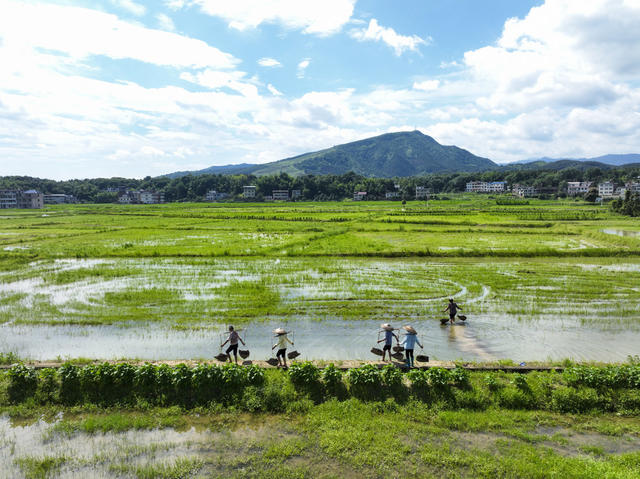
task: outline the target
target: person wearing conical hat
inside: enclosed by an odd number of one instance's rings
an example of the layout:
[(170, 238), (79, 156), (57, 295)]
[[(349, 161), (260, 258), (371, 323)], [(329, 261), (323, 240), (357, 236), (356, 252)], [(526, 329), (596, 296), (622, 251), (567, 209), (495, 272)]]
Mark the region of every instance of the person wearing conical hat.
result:
[(411, 325), (406, 325), (402, 327), (406, 332), (405, 336), (402, 343), (405, 349), (406, 361), (407, 367), (412, 368), (414, 365), (414, 348), (416, 343), (422, 348), (424, 347), (417, 338), (417, 332)]
[(379, 343), (384, 341), (382, 361), (386, 360), (385, 359), (385, 355), (388, 350), (389, 353), (389, 361), (391, 361), (391, 350), (393, 338), (396, 338), (396, 343), (400, 342), (398, 337), (394, 332), (393, 334), (394, 329), (389, 323), (385, 323), (381, 325), (381, 327), (385, 334), (384, 338), (377, 341)]
[[(278, 338), (276, 343), (272, 348), (272, 350), (278, 348), (276, 355), (277, 360), (278, 358), (278, 365), (287, 368), (286, 357), (286, 353), (287, 343), (291, 344), (293, 347), (294, 343), (287, 338), (287, 332), (282, 328), (278, 328), (273, 331), (276, 338)], [(282, 362), (281, 364), (280, 358), (282, 358)]]

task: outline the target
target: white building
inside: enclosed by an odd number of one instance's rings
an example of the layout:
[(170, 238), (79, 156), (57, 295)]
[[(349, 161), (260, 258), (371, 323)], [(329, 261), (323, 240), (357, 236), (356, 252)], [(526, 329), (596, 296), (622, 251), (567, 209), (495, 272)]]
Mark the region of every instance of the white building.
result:
[(145, 204), (155, 204), (164, 203), (164, 193), (159, 192), (155, 191), (140, 191), (139, 193), (140, 203)]
[(18, 191), (14, 190), (0, 190), (0, 209), (17, 208), (17, 199)]
[(291, 190), (291, 199), (294, 200), (300, 198), (301, 198), (302, 194), (301, 195), (301, 190), (297, 189), (293, 190)]
[(274, 201), (288, 201), (289, 199), (289, 190), (273, 190), (272, 193), (272, 197)]
[(388, 199), (396, 199), (400, 197), (400, 196), (399, 192), (395, 191), (391, 192), (386, 192), (385, 194), (385, 198)]
[(256, 186), (250, 185), (246, 186), (243, 186), (243, 196), (245, 199), (248, 198), (255, 198), (256, 196)]
[(468, 192), (488, 192), (488, 183), (480, 181), (467, 182), (465, 191)]
[(598, 195), (603, 198), (612, 197), (614, 196), (615, 190), (615, 185), (614, 183), (610, 181), (605, 181), (607, 182), (600, 183), (598, 186)]
[(74, 195), (58, 194), (45, 194), (43, 196), (44, 204), (65, 204), (76, 203)]
[(488, 183), (488, 192), (495, 193), (500, 193), (505, 192), (506, 188), (506, 182), (504, 181), (494, 181), (496, 182), (492, 182)]
[(44, 195), (35, 190), (31, 189), (26, 191), (16, 190), (0, 190), (0, 209), (16, 208), (29, 209), (38, 209), (44, 207)]
[(532, 197), (537, 195), (538, 193), (537, 189), (533, 186), (521, 185), (515, 184), (512, 189), (513, 195), (520, 197)]
[(588, 181), (586, 182), (567, 182), (567, 192), (568, 196), (574, 196), (587, 193), (593, 183)]
[(367, 194), (367, 192), (354, 192), (354, 198), (353, 196), (354, 201), (361, 201), (365, 199)]
[(415, 196), (416, 200), (419, 199), (428, 199), (430, 193), (429, 189), (423, 186), (416, 186), (415, 189)]
[(222, 200), (228, 197), (228, 194), (223, 192), (218, 192), (215, 190), (210, 190), (206, 193), (205, 197), (206, 201), (213, 202), (217, 201)]
[(630, 181), (625, 184), (626, 191), (627, 190), (632, 192), (630, 193), (640, 193), (640, 181), (636, 182), (634, 181)]

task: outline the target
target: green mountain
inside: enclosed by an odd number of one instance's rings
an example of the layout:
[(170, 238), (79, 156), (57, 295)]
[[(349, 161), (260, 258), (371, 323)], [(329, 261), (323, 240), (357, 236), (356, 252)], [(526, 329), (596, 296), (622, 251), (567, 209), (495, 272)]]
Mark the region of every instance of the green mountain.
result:
[(470, 172), (487, 170), (499, 166), (489, 159), (478, 157), (463, 149), (453, 146), (443, 146), (430, 137), (418, 131), (390, 133), (333, 147), (323, 150), (253, 167), (245, 171), (259, 176), (284, 172), (294, 176), (309, 174), (319, 175), (332, 174), (342, 174), (352, 171), (363, 176), (374, 177), (404, 177), (443, 172)]
[(343, 174), (351, 171), (363, 176), (384, 178), (416, 176), (430, 173), (453, 172), (477, 172), (495, 168), (499, 166), (489, 159), (478, 157), (463, 149), (453, 146), (443, 146), (430, 137), (418, 131), (390, 133), (329, 148), (261, 165), (250, 164), (215, 166), (203, 170), (172, 173), (164, 176), (174, 177), (212, 173), (223, 174), (252, 174), (260, 176), (284, 172), (292, 176), (308, 175)]

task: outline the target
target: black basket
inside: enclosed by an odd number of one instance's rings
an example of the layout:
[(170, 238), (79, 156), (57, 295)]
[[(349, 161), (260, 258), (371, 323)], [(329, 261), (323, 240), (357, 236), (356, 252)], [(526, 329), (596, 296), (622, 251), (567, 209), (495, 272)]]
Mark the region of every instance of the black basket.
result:
[(266, 363), (272, 366), (277, 366), (279, 363), (277, 359), (275, 358), (268, 358), (270, 359), (266, 360)]
[(392, 348), (394, 352), (399, 353), (403, 352), (406, 349), (402, 346), (397, 345)]
[(288, 359), (292, 360), (301, 355), (300, 354), (298, 351), (292, 351), (287, 354)]
[(404, 354), (400, 352), (396, 352), (391, 355), (394, 359), (399, 360), (403, 360), (404, 358)]
[(459, 315), (456, 317), (462, 321), (466, 321), (467, 318), (466, 315)]
[(440, 323), (443, 325), (447, 324), (449, 321), (450, 320), (446, 318), (442, 318), (441, 320), (440, 318)]
[(425, 355), (417, 355), (415, 359), (419, 362), (429, 362), (429, 357)]
[(228, 360), (228, 355), (224, 353), (221, 353), (215, 356), (215, 358), (219, 361), (224, 362)]
[(384, 354), (384, 353), (381, 349), (374, 347), (371, 349), (371, 353), (378, 356), (383, 356)]
[(240, 357), (244, 359), (248, 358), (250, 354), (249, 350), (238, 350)]

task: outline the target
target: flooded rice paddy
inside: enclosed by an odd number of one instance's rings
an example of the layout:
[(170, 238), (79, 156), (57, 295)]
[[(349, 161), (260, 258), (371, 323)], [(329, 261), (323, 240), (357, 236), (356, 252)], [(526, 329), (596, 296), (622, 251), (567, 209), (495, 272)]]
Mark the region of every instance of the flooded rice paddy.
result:
[[(70, 259), (36, 262), (20, 270), (0, 274), (0, 351), (13, 352), (21, 357), (39, 360), (83, 357), (100, 359), (135, 358), (146, 360), (177, 359), (209, 359), (219, 352), (228, 323), (242, 329), (253, 359), (264, 360), (271, 354), (273, 328), (283, 325), (289, 329), (303, 359), (347, 360), (352, 359), (373, 359), (369, 349), (377, 344), (379, 323), (411, 324), (418, 329), (426, 353), (439, 360), (484, 360), (509, 359), (525, 361), (571, 358), (578, 360), (621, 361), (640, 352), (640, 261), (595, 260), (586, 261), (520, 260), (470, 260), (426, 261), (419, 259), (324, 259), (320, 261), (286, 258), (193, 260), (159, 259)], [(454, 297), (470, 320), (443, 327), (438, 321), (449, 297)]]

